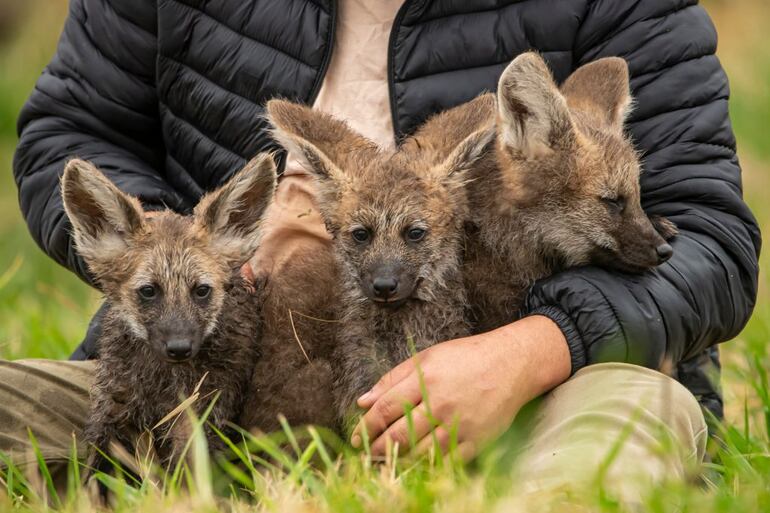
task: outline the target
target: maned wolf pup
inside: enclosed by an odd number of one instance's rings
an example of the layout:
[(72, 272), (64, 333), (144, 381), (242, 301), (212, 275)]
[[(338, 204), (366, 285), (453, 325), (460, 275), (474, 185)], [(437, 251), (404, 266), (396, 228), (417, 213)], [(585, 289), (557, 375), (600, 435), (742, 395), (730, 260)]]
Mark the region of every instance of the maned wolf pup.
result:
[[(86, 440), (105, 453), (113, 440), (131, 448), (135, 436), (154, 428), (155, 448), (163, 464), (176, 461), (190, 433), (190, 423), (184, 415), (155, 429), (156, 425), (199, 387), (200, 398), (193, 407), (199, 415), (216, 396), (216, 402), (207, 421), (221, 429), (239, 415), (257, 354), (260, 329), (259, 314), (263, 290), (247, 290), (237, 270), (253, 254), (258, 242), (260, 220), (275, 191), (276, 173), (272, 157), (264, 153), (250, 162), (225, 185), (204, 197), (189, 218), (166, 210), (149, 219), (136, 199), (121, 192), (90, 163), (76, 159), (68, 162), (61, 182), (65, 209), (73, 226), (75, 245), (103, 292), (109, 307), (98, 344), (99, 356), (92, 392), (92, 411), (85, 432)], [(211, 430), (206, 432), (211, 446), (218, 447), (221, 442)], [(94, 451), (91, 462), (98, 465), (102, 458)]]
[(474, 330), (482, 332), (515, 320), (529, 287), (537, 280), (564, 268), (592, 263), (628, 272), (640, 272), (667, 261), (674, 251), (666, 241), (677, 233), (674, 225), (662, 217), (650, 220), (640, 206), (639, 159), (630, 140), (624, 135), (623, 125), (632, 101), (626, 62), (619, 58), (605, 58), (583, 66), (573, 73), (559, 91), (543, 58), (532, 52), (517, 57), (504, 71), (498, 84), (497, 101), (490, 93), (433, 118), (419, 130), (411, 144), (425, 151), (447, 151), (474, 130), (488, 130), (489, 120), (496, 120), (497, 142), (488, 156), (472, 171), (468, 189), (473, 220), (465, 260), (465, 281), (475, 323)]
[(317, 180), (319, 210), (334, 240), (334, 251), (339, 264), (340, 322), (335, 358), (337, 410), (345, 432), (349, 431), (356, 399), (392, 367), (410, 356), (410, 338), (417, 352), (438, 342), (466, 335), (468, 328), (464, 316), (466, 301), (462, 282), (461, 261), (464, 222), (469, 215), (465, 187), (466, 173), (481, 155), (491, 136), (482, 134), (466, 141), (441, 162), (434, 165), (396, 153), (386, 155), (372, 142), (354, 132), (343, 122), (306, 107), (274, 99), (267, 104), (269, 118), (275, 128), (276, 139), (303, 163)]

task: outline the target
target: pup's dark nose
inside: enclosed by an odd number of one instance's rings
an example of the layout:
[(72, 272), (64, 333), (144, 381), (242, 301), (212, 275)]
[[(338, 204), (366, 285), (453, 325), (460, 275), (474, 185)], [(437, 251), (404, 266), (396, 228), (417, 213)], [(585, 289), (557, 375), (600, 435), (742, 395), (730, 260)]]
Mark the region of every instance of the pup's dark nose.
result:
[(376, 298), (387, 299), (395, 295), (398, 287), (398, 281), (392, 277), (382, 278), (384, 277), (378, 277), (373, 280), (373, 287)]
[(169, 359), (180, 362), (189, 359), (192, 354), (192, 341), (188, 339), (172, 339), (166, 343), (166, 353)]
[(656, 248), (656, 252), (658, 256), (659, 263), (663, 263), (670, 259), (673, 254), (673, 248), (667, 243), (663, 243), (665, 244), (660, 245)]

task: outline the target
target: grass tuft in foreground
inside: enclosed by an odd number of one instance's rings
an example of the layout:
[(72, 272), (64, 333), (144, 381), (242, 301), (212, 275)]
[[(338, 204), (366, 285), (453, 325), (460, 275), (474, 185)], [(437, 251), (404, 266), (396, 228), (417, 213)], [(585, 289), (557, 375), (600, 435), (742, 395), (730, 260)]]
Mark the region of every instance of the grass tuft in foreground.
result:
[[(221, 435), (229, 450), (229, 457), (209, 457), (202, 431), (205, 419), (194, 419), (195, 433), (186, 450), (188, 458), (167, 472), (147, 460), (137, 461), (126, 453), (118, 453), (113, 461), (120, 470), (111, 475), (96, 472), (84, 487), (80, 483), (83, 476), (91, 472), (73, 457), (64, 470), (49, 468), (40, 456), (32, 436), (36, 463), (24, 468), (12, 465), (8, 456), (0, 456), (1, 511), (40, 511), (91, 512), (100, 508), (97, 483), (109, 491), (109, 508), (119, 512), (194, 511), (270, 512), (299, 511), (317, 512), (527, 511), (666, 512), (729, 513), (756, 513), (770, 511), (770, 399), (767, 371), (770, 360), (766, 345), (750, 338), (741, 342), (745, 355), (742, 367), (734, 363), (733, 371), (741, 374), (751, 392), (743, 403), (742, 421), (729, 424), (717, 423), (710, 449), (711, 461), (703, 466), (701, 480), (689, 483), (674, 482), (646, 488), (644, 503), (633, 507), (621, 504), (603, 484), (600, 467), (590, 488), (579, 490), (558, 490), (532, 496), (516, 495), (511, 477), (511, 455), (517, 445), (515, 433), (507, 436), (488, 448), (476, 461), (466, 465), (452, 449), (446, 457), (434, 452), (418, 460), (392, 456), (383, 461), (373, 461), (366, 447), (360, 452), (353, 451), (332, 433), (313, 428), (292, 431), (285, 422), (283, 432), (258, 436), (240, 431), (229, 439)], [(607, 441), (606, 466), (614, 464), (614, 455), (624, 440)], [(764, 325), (749, 331), (762, 334)], [(69, 479), (61, 480), (62, 471)]]

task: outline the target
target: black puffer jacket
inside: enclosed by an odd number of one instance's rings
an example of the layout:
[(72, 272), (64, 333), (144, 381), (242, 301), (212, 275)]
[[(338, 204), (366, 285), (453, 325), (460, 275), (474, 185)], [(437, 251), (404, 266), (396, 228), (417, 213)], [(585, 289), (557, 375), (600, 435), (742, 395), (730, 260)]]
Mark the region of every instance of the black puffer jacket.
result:
[[(494, 89), (500, 72), (517, 54), (533, 48), (545, 56), (559, 81), (580, 65), (603, 56), (621, 56), (629, 62), (636, 105), (628, 127), (646, 162), (642, 180), (644, 206), (652, 214), (666, 215), (678, 224), (682, 234), (674, 241), (675, 257), (659, 269), (641, 276), (622, 275), (591, 267), (568, 271), (538, 283), (529, 294), (528, 308), (556, 319), (568, 337), (574, 370), (596, 361), (621, 360), (658, 368), (665, 357), (689, 370), (679, 377), (718, 412), (719, 400), (703, 376), (707, 349), (736, 335), (749, 317), (755, 300), (760, 236), (756, 222), (742, 199), (740, 171), (728, 115), (728, 82), (715, 55), (716, 33), (706, 13), (691, 0), (407, 0), (398, 15), (390, 38), (389, 77), (396, 139), (409, 133), (431, 114)], [(14, 165), (23, 214), (35, 239), (52, 258), (85, 277), (86, 269), (72, 247), (57, 183), (65, 160), (74, 155), (93, 160), (120, 188), (139, 197), (149, 207), (189, 211), (203, 192), (218, 186), (254, 154), (274, 147), (261, 116), (265, 102), (276, 95), (311, 103), (319, 90), (333, 47), (336, 5), (333, 0), (71, 0), (71, 12), (55, 57), (41, 77), (19, 120), (20, 141)]]

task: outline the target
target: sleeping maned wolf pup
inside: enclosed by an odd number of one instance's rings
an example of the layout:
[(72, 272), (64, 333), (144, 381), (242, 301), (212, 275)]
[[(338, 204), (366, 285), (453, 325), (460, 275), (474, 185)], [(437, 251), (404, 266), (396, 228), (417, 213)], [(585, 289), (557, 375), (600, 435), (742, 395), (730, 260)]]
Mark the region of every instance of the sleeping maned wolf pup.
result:
[(513, 60), (500, 77), (497, 95), (485, 94), (472, 101), (433, 117), (417, 131), (404, 150), (413, 153), (433, 153), (436, 162), (474, 130), (485, 131), (492, 125), (497, 141), (469, 174), (468, 192), (471, 216), (464, 268), (465, 281), (476, 332), (483, 332), (515, 320), (531, 284), (566, 267), (595, 264), (629, 272), (641, 272), (667, 261), (674, 251), (666, 241), (676, 234), (675, 225), (661, 217), (648, 218), (640, 205), (640, 163), (631, 141), (624, 134), (624, 123), (632, 102), (627, 65), (621, 58), (604, 58), (577, 69), (559, 90), (545, 62), (536, 53), (525, 53)]

